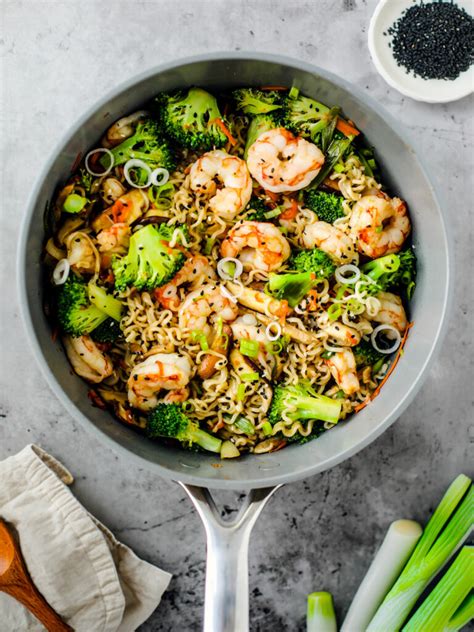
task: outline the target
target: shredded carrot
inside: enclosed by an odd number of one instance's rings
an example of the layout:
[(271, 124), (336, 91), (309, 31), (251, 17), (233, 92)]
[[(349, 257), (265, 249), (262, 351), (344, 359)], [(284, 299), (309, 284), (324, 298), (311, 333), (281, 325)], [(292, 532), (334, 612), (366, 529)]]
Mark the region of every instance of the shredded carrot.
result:
[(408, 324), (403, 336), (401, 343), (396, 356), (389, 369), (384, 377), (377, 387), (372, 395), (371, 399), (373, 400), (379, 393), (382, 387), (385, 383), (395, 368), (403, 352), (403, 348), (406, 342), (408, 335), (409, 329), (413, 326), (413, 322)]
[[(101, 268), (105, 270), (110, 267), (110, 266), (112, 262), (112, 257), (108, 254), (102, 254), (101, 257)], [(110, 277), (106, 277), (106, 281)], [(114, 281), (113, 277), (111, 282), (113, 282)]]
[(267, 85), (265, 86), (261, 86), (260, 90), (267, 90), (284, 91), (288, 90), (288, 88), (283, 86), (275, 85)]
[[(112, 271), (109, 271), (109, 272), (105, 278), (103, 279), (105, 283), (113, 284), (115, 279), (115, 277)], [(110, 266), (110, 263), (109, 264)]]
[(336, 125), (336, 129), (337, 129), (346, 136), (354, 135), (356, 136), (360, 134), (360, 131), (348, 122), (343, 119), (338, 117)]
[(128, 203), (123, 201), (118, 198), (110, 210), (112, 215), (113, 221), (115, 223), (120, 223), (125, 221), (127, 217), (128, 213)]
[(82, 152), (79, 152), (76, 157), (74, 162), (71, 168), (71, 173), (75, 172), (77, 169), (81, 161), (82, 157)]
[(370, 397), (366, 397), (366, 399), (354, 408), (354, 412), (358, 413), (359, 411), (363, 409), (369, 404), (371, 400)]
[(234, 138), (225, 124), (222, 119), (218, 118), (217, 118), (212, 122), (215, 122), (228, 139), (229, 142), (233, 147), (237, 142), (238, 141)]
[(52, 330), (51, 338), (54, 344), (54, 341), (55, 343), (58, 337), (58, 333), (59, 333), (58, 327), (54, 327), (53, 332)]
[(292, 199), (291, 202), (291, 207), (289, 208), (279, 215), (279, 219), (286, 220), (293, 220), (298, 215), (299, 209), (298, 204), (296, 199)]
[(271, 192), (273, 191), (264, 190), (265, 195), (269, 197), (271, 201), (276, 202), (277, 202), (279, 198), (279, 194), (277, 193)]
[(318, 305), (317, 301), (318, 295), (317, 290), (313, 289), (308, 292), (309, 299), (308, 310), (309, 311), (315, 311), (318, 309)]
[(89, 399), (94, 407), (96, 407), (102, 410), (106, 410), (107, 408), (105, 403), (99, 395), (95, 391), (91, 389), (92, 390), (89, 390), (87, 394)]

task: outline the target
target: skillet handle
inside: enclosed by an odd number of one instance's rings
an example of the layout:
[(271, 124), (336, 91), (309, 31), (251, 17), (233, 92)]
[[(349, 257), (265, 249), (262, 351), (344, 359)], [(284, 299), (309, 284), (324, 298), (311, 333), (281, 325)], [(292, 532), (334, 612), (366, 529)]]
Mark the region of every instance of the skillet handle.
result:
[(266, 503), (270, 497), (280, 486), (251, 490), (235, 520), (223, 521), (208, 489), (180, 483), (191, 499), (205, 527), (207, 538), (207, 558), (204, 621), (203, 632), (249, 632), (248, 548), (251, 531)]

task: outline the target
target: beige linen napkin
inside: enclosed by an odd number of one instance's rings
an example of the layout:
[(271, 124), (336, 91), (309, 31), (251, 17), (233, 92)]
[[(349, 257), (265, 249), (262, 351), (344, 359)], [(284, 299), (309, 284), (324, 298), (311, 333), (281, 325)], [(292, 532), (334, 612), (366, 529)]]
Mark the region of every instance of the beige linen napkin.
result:
[[(130, 549), (115, 539), (111, 532), (86, 511), (67, 488), (73, 481), (73, 477), (64, 466), (37, 446), (29, 445), (19, 453), (0, 462), (0, 517), (15, 527), (19, 536), (22, 552), (32, 579), (47, 601), (76, 632), (131, 632), (147, 619), (157, 606), (171, 579), (171, 575), (137, 557)], [(16, 632), (44, 630), (41, 624), (20, 604), (7, 595), (0, 593), (0, 632)]]

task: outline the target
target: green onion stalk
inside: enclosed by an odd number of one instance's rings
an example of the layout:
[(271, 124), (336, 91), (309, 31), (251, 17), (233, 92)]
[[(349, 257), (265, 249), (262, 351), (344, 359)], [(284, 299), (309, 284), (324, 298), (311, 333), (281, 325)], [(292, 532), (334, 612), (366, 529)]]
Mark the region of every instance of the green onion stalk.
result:
[(417, 600), (431, 581), (455, 553), (467, 538), (472, 530), (474, 514), (474, 492), (471, 479), (461, 473), (450, 486), (427, 525), (423, 534), (401, 574), (385, 598), (365, 632), (391, 632), (400, 630)]
[(337, 626), (332, 597), (330, 593), (326, 592), (314, 592), (308, 595), (307, 606), (307, 632), (337, 632)]
[(474, 546), (465, 546), (461, 550), (454, 562), (446, 573), (403, 628), (401, 632), (434, 632), (438, 630), (459, 629), (459, 624), (465, 625), (470, 620), (465, 618), (473, 615), (472, 608), (472, 592), (474, 581)]

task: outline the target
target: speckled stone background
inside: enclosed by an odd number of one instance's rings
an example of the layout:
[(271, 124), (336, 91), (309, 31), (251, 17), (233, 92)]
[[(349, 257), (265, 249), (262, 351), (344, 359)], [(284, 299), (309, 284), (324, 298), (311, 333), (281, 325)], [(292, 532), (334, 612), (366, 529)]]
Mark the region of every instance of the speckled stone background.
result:
[[(472, 98), (448, 105), (425, 105), (404, 98), (385, 84), (372, 67), (366, 43), (368, 25), (376, 0), (252, 1), (239, 0), (123, 1), (119, 0), (3, 1), (1, 7), (3, 30), (0, 42), (2, 81), (2, 206), (0, 235), (2, 260), (0, 459), (35, 441), (65, 462), (76, 475), (75, 492), (85, 506), (142, 556), (175, 574), (170, 588), (158, 610), (141, 629), (145, 632), (191, 632), (201, 629), (206, 545), (199, 519), (180, 488), (120, 459), (79, 427), (50, 393), (33, 359), (21, 324), (16, 295), (15, 252), (18, 232), (31, 184), (56, 142), (87, 107), (120, 82), (153, 65), (182, 56), (214, 50), (252, 50), (283, 53), (323, 66), (357, 85), (377, 99), (407, 128), (441, 190), (455, 232), (456, 288), (449, 331), (441, 353), (420, 394), (401, 419), (378, 440), (349, 461), (324, 474), (281, 489), (268, 505), (253, 533), (250, 554), (251, 629), (256, 632), (304, 630), (305, 596), (309, 591), (325, 589), (334, 593), (339, 615), (345, 611), (390, 521), (403, 516), (424, 520), (451, 479), (462, 470), (469, 474), (468, 451), (474, 440), (473, 411), (473, 276), (472, 253), (473, 145)], [(236, 497), (221, 497), (225, 512), (232, 512)]]

